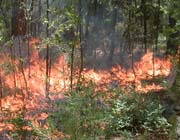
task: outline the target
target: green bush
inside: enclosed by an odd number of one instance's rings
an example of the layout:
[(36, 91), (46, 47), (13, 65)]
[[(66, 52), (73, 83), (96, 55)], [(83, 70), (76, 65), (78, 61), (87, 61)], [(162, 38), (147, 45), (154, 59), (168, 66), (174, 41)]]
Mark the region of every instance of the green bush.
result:
[(25, 139), (31, 135), (33, 135), (33, 132), (31, 132), (26, 129), (25, 128), (25, 127), (30, 126), (30, 121), (25, 120), (24, 113), (22, 112), (18, 113), (17, 111), (16, 114), (17, 116), (16, 117), (9, 120), (7, 121), (10, 123), (14, 125), (14, 127), (13, 131), (10, 132), (10, 135), (12, 139), (18, 139), (22, 140), (20, 139)]
[[(159, 103), (158, 99), (153, 98), (150, 96), (142, 95), (135, 93), (129, 94), (131, 93), (125, 94), (124, 91), (114, 89), (106, 92), (106, 96), (109, 93), (114, 96), (108, 99), (103, 97), (103, 93), (99, 94), (95, 94), (93, 84), (90, 84), (86, 87), (82, 87), (78, 90), (73, 91), (67, 94), (64, 99), (60, 100), (53, 104), (56, 111), (51, 114), (46, 121), (48, 124), (49, 128), (47, 129), (33, 127), (33, 135), (37, 136), (38, 138), (43, 139), (53, 138), (54, 135), (57, 135), (57, 132), (62, 132), (64, 135), (64, 139), (83, 140), (105, 139), (109, 140), (112, 137), (120, 137), (129, 140), (133, 139), (137, 136), (145, 139), (148, 137), (153, 137), (156, 139), (162, 137), (165, 139), (168, 137), (171, 126), (163, 115), (164, 107)], [(15, 123), (18, 127), (21, 123), (19, 124)], [(22, 122), (19, 119), (18, 122)]]
[(81, 139), (85, 139), (89, 140), (91, 139), (95, 139), (102, 136), (104, 132), (105, 122), (105, 117), (106, 111), (105, 107), (101, 101), (100, 100), (100, 95), (95, 95), (93, 86), (89, 85), (88, 87), (83, 87), (82, 86), (81, 91), (76, 91), (72, 92), (70, 96), (66, 98), (58, 104), (58, 111), (54, 113), (49, 117), (50, 123), (54, 125), (55, 129), (64, 133), (65, 135), (69, 135), (71, 140), (72, 139), (76, 139), (80, 140)]
[(131, 95), (123, 95), (123, 93), (119, 93), (119, 95), (117, 99), (112, 101), (111, 103), (112, 107), (109, 114), (109, 125), (106, 131), (107, 131), (107, 135), (120, 135), (124, 132), (127, 131), (133, 133), (131, 134), (135, 134), (142, 133), (140, 134), (147, 133), (157, 133), (161, 135), (167, 135), (169, 131), (171, 126), (163, 115), (164, 108), (162, 106), (158, 101), (159, 100), (152, 100), (148, 95), (148, 98), (144, 96), (140, 95), (136, 93), (132, 93)]

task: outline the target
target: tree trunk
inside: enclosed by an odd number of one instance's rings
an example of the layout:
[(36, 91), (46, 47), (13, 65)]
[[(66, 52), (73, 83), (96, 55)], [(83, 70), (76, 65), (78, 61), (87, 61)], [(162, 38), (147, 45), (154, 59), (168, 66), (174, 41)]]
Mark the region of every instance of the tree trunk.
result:
[[(88, 8), (87, 11), (87, 15), (85, 19), (86, 20), (85, 29), (85, 33), (84, 37), (85, 41), (85, 48), (84, 46), (85, 57), (86, 55), (90, 56), (91, 52), (89, 47), (88, 49), (89, 45), (88, 47), (89, 41), (89, 29), (90, 15), (90, 8)], [(90, 4), (89, 0), (88, 2), (88, 6)]]
[(112, 36), (111, 47), (109, 57), (108, 59), (109, 65), (110, 66), (114, 65), (113, 64), (113, 58), (114, 54), (115, 44), (116, 38), (115, 40), (116, 36), (116, 33), (115, 28), (117, 20), (117, 7), (114, 6), (114, 8), (112, 18), (113, 18), (112, 21)]
[[(45, 90), (46, 98), (49, 98), (49, 60), (50, 62), (49, 53), (49, 44), (47, 44), (46, 53), (46, 71), (45, 86)], [(49, 22), (48, 24), (49, 20), (49, 0), (46, 0), (46, 7), (47, 5), (46, 9), (47, 7), (46, 11), (47, 9), (46, 13), (46, 17), (48, 22), (47, 21), (46, 30), (46, 35), (48, 39), (49, 35)]]
[(0, 107), (2, 112), (2, 102), (1, 102), (3, 95), (3, 89), (2, 82), (1, 71), (1, 67), (0, 70)]
[(84, 51), (82, 50), (84, 50), (82, 42), (82, 28), (83, 30), (82, 25), (82, 13), (81, 15), (82, 11), (82, 5), (80, 4), (82, 4), (81, 0), (79, 0), (79, 24), (78, 22), (79, 30), (79, 37), (80, 51), (80, 68), (78, 80), (77, 85), (77, 87), (78, 89), (81, 84), (81, 74), (83, 70), (84, 64)]
[(26, 21), (25, 12), (23, 8), (20, 7), (25, 3), (25, 0), (12, 0), (13, 7), (12, 11), (12, 15), (11, 24), (12, 28), (11, 35), (14, 36), (24, 36), (26, 33)]
[(41, 25), (42, 27), (41, 20), (41, 15), (42, 5), (41, 7), (42, 3), (41, 5), (41, 0), (39, 0), (38, 7), (39, 7), (38, 14), (38, 34), (40, 34), (41, 30)]
[(158, 10), (156, 14), (157, 14), (156, 19), (156, 36), (155, 40), (156, 38), (155, 42), (156, 40), (155, 45), (155, 51), (157, 51), (158, 47), (158, 43), (159, 31), (160, 17), (160, 10), (161, 2), (162, 1), (158, 0)]
[(147, 15), (146, 11), (147, 13), (146, 6), (146, 0), (142, 0), (142, 4), (143, 16), (143, 21), (144, 33), (143, 38), (144, 36), (144, 49), (146, 53), (147, 51)]

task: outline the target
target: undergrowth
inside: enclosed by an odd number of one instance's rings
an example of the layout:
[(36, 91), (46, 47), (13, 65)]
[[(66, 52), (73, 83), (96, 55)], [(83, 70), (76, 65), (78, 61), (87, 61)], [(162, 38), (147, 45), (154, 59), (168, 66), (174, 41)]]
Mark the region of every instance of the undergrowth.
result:
[(164, 138), (162, 139), (168, 139), (168, 136), (170, 131), (171, 125), (168, 121), (163, 115), (163, 113), (165, 109), (160, 103), (158, 99), (151, 98), (150, 96), (139, 95), (139, 94), (133, 92), (126, 95), (125, 96), (123, 92), (115, 92), (118, 94), (116, 98), (111, 101), (111, 107), (109, 115), (109, 122), (106, 131), (107, 138), (108, 138), (113, 135), (118, 136), (123, 135), (128, 139), (133, 139), (132, 136), (138, 136), (138, 137), (143, 135), (147, 137), (154, 135), (156, 135), (155, 139), (162, 137)]
[[(131, 140), (135, 139), (140, 140), (145, 140), (150, 138), (152, 140), (171, 140), (170, 136), (172, 125), (168, 120), (163, 114), (165, 109), (161, 104), (157, 98), (152, 97), (140, 94), (134, 92), (126, 93), (124, 91), (117, 89), (112, 89), (106, 92), (100, 92), (95, 94), (94, 86), (91, 82), (88, 86), (82, 87), (78, 90), (68, 92), (64, 99), (58, 102), (54, 102), (53, 105), (56, 110), (50, 114), (46, 122), (46, 128), (43, 126), (35, 126), (31, 123), (32, 130), (32, 134), (40, 139), (60, 139), (64, 140), (68, 139), (77, 140), (105, 140), (103, 139), (111, 140), (114, 136), (125, 140), (127, 139)], [(21, 117), (19, 117), (11, 122), (18, 127), (17, 128), (16, 134), (11, 136), (21, 138), (21, 137), (17, 135), (23, 135), (21, 127), (25, 125)], [(112, 94), (112, 97), (107, 99), (107, 94)]]

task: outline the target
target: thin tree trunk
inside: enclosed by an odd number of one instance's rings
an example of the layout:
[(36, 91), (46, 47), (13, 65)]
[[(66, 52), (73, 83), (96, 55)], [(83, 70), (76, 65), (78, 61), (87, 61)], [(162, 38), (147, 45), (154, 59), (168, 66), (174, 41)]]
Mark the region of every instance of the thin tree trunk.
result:
[[(14, 65), (12, 70), (13, 72), (13, 80), (15, 92), (15, 96), (13, 97), (16, 97), (16, 91), (17, 87), (16, 78), (16, 68), (15, 67), (17, 66)], [(10, 47), (11, 61), (12, 64), (15, 64), (14, 58), (15, 60), (15, 53), (14, 55), (15, 49), (14, 51), (15, 47), (13, 50), (13, 45), (11, 46)]]
[(73, 86), (73, 78), (74, 64), (74, 53), (75, 47), (73, 43), (71, 53), (71, 69), (70, 82), (70, 86), (72, 92)]
[(51, 49), (49, 49), (49, 72), (48, 79), (49, 87), (50, 89), (50, 85), (51, 75), (51, 71), (52, 59), (51, 60), (52, 56), (51, 57), (52, 54)]
[[(132, 39), (131, 35), (132, 37), (131, 32), (130, 28), (131, 30), (132, 18), (132, 13), (131, 9), (129, 9), (128, 20), (128, 42), (130, 50), (132, 56), (131, 57), (131, 63), (132, 69), (134, 76), (134, 85), (135, 87), (136, 75), (134, 67), (134, 43), (132, 43), (132, 40), (131, 37)], [(132, 3), (129, 3), (129, 7), (130, 5)]]
[(28, 51), (27, 49), (28, 53), (28, 78), (30, 78), (30, 24), (31, 24), (29, 19), (31, 15), (31, 10), (28, 14), (29, 18), (28, 16), (27, 25), (27, 35), (28, 47)]
[(34, 4), (34, 0), (32, 0), (31, 3), (30, 9), (29, 13), (31, 18), (29, 22), (31, 24), (29, 24), (31, 31), (30, 31), (32, 36), (34, 36), (35, 32), (34, 34), (34, 26), (33, 28), (34, 24), (33, 19), (33, 14)]
[(29, 30), (29, 26), (28, 29), (28, 39), (27, 37), (28, 41), (28, 78), (32, 77), (29, 75), (31, 75), (30, 62), (30, 39)]
[(0, 69), (0, 102), (1, 112), (2, 110), (2, 100), (1, 102), (3, 95), (3, 87), (1, 73), (1, 67)]
[(159, 31), (160, 17), (160, 8), (161, 4), (160, 0), (158, 0), (158, 6), (157, 17), (156, 22), (157, 20), (156, 25), (156, 39), (155, 46), (156, 44), (155, 48), (155, 51), (157, 51), (158, 47), (158, 41)]
[[(49, 98), (49, 44), (47, 44), (46, 53), (46, 71), (45, 84), (45, 88), (46, 98)], [(49, 0), (46, 0), (46, 4), (47, 8), (46, 15), (47, 20), (46, 33), (47, 39), (49, 36)]]
[[(20, 59), (23, 59), (21, 49), (21, 42), (20, 37), (18, 39), (19, 43), (18, 47), (19, 45), (19, 50), (20, 60), (19, 61), (20, 65), (20, 69), (22, 73), (24, 82), (25, 84), (26, 94), (27, 92), (28, 97), (30, 97), (28, 89), (28, 85), (25, 74), (23, 66), (24, 65), (23, 60)], [(25, 95), (24, 96), (25, 98)]]
[(161, 5), (160, 0), (158, 0), (158, 10), (156, 14), (157, 14), (155, 21), (156, 19), (156, 27), (155, 42), (155, 47), (153, 47), (153, 58), (152, 56), (153, 61), (152, 59), (153, 65), (153, 79), (155, 76), (155, 52), (157, 51), (158, 47), (158, 43), (159, 31), (160, 17), (160, 5), (161, 7), (160, 3)]
[(146, 0), (142, 0), (143, 16), (143, 22), (144, 32), (144, 36), (143, 34), (144, 38), (144, 49), (146, 53), (147, 51), (147, 15), (146, 11), (147, 13), (146, 6)]
[[(89, 56), (91, 55), (91, 48), (89, 48), (88, 44), (89, 46), (89, 30), (90, 16), (90, 8), (88, 7), (87, 12), (87, 14), (85, 18), (86, 23), (85, 24), (85, 33), (84, 37), (85, 45), (84, 43), (85, 47), (84, 45), (84, 52), (86, 58), (86, 55)], [(88, 0), (88, 6), (89, 6), (90, 5), (90, 1)]]
[[(71, 74), (70, 74), (70, 89), (71, 89), (71, 91), (73, 90), (73, 78), (74, 78), (74, 74), (73, 73), (74, 73), (74, 54), (75, 52), (74, 51), (75, 51), (75, 44), (74, 44), (75, 42), (74, 42), (74, 37), (73, 40), (71, 40), (72, 42), (70, 46), (71, 47), (71, 64), (70, 64), (70, 70), (71, 72), (70, 72)], [(71, 5), (72, 5), (72, 1), (71, 1)], [(73, 30), (72, 31), (73, 31)], [(74, 32), (73, 32), (74, 33)]]
[(82, 23), (80, 22), (82, 22), (81, 18), (82, 19), (81, 11), (82, 13), (81, 9), (82, 5), (81, 4), (81, 0), (79, 0), (79, 24), (78, 22), (79, 30), (79, 37), (80, 51), (80, 67), (79, 76), (77, 84), (77, 88), (78, 87), (80, 86), (81, 74), (83, 70), (84, 65), (83, 67), (84, 64), (83, 59), (84, 55), (82, 41), (82, 25), (81, 27)]
[(112, 66), (113, 64), (113, 59), (115, 46), (116, 34), (115, 28), (117, 20), (117, 8), (115, 5), (114, 8), (112, 18), (113, 18), (112, 21), (112, 29), (113, 27), (112, 32), (112, 36), (111, 47), (109, 56), (108, 60), (109, 62), (109, 66)]
[(41, 20), (40, 22), (41, 16), (41, 12), (42, 8), (41, 4), (41, 0), (39, 0), (38, 8), (39, 6), (38, 15), (38, 34), (40, 34), (41, 30)]
[(85, 37), (85, 43), (84, 52), (86, 52), (89, 56), (89, 51), (87, 50), (89, 50), (88, 46), (89, 42), (88, 44), (89, 40), (89, 28), (88, 30), (89, 26), (89, 18), (87, 15), (86, 19), (85, 30), (85, 34), (84, 39)]

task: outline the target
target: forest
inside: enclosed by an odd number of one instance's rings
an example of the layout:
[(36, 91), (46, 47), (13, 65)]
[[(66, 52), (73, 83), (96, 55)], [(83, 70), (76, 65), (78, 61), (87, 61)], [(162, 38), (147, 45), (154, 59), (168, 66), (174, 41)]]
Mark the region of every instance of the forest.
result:
[(0, 0), (0, 140), (180, 140), (180, 0)]

